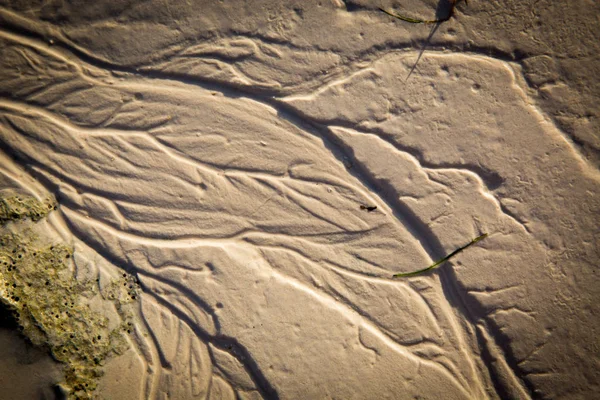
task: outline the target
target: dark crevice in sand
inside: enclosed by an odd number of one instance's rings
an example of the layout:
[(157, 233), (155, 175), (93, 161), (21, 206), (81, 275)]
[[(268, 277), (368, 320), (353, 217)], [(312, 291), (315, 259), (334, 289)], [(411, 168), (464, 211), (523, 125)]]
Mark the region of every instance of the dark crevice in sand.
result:
[[(467, 291), (460, 282), (454, 269), (449, 268), (440, 274), (444, 294), (465, 319), (470, 326), (475, 329), (480, 321), (485, 318), (486, 310), (476, 299), (469, 295)], [(532, 398), (535, 389), (532, 384), (523, 378), (523, 372), (516, 361), (510, 349), (510, 339), (504, 336), (500, 330), (494, 329), (490, 337), (503, 352), (503, 358), (517, 378), (524, 383), (529, 394)], [(479, 333), (475, 333), (476, 337), (476, 342), (480, 350), (482, 356), (482, 360), (487, 367), (488, 371), (494, 382), (498, 393), (514, 393), (517, 388), (508, 387), (506, 382), (500, 379), (497, 375), (493, 364), (495, 359), (489, 353), (488, 347), (482, 344), (482, 339)], [(501, 396), (503, 398), (512, 398), (508, 397)]]
[(496, 344), (503, 352), (503, 358), (511, 369), (523, 384), (526, 390), (528, 391), (531, 398), (540, 398), (540, 396), (535, 394), (539, 392), (531, 381), (527, 378), (527, 372), (522, 369), (519, 364), (520, 362), (515, 356), (511, 348), (510, 343), (511, 339), (506, 336), (502, 331), (502, 330), (494, 321), (489, 318), (484, 317), (487, 329)]
[[(422, 243), (428, 254), (434, 259), (439, 255), (443, 254), (443, 248), (437, 239), (420, 219), (407, 207), (392, 195), (394, 190), (392, 187), (382, 187), (382, 182), (375, 181), (370, 175), (370, 172), (363, 166), (357, 162), (353, 168), (347, 172), (355, 177), (364, 184), (371, 192), (380, 196), (384, 203), (388, 204), (394, 213), (394, 217), (403, 224), (406, 229), (418, 240), (427, 242)], [(301, 129), (306, 131), (322, 139), (324, 145), (336, 159), (342, 161), (346, 158), (354, 159), (352, 148), (348, 147), (339, 141), (333, 133), (328, 128), (316, 125), (308, 120), (302, 118), (297, 111), (285, 105), (280, 105), (278, 115), (282, 118)]]
[[(278, 400), (279, 396), (277, 392), (264, 375), (257, 363), (253, 358), (248, 350), (235, 338), (224, 335), (210, 335), (200, 327), (185, 314), (161, 297), (142, 285), (144, 292), (151, 296), (162, 305), (170, 310), (177, 318), (186, 323), (198, 338), (205, 343), (209, 343), (234, 357), (244, 368), (255, 384), (262, 397), (268, 399)], [(211, 352), (211, 359), (214, 365), (218, 365), (216, 362)]]
[[(433, 170), (440, 169), (450, 169), (468, 171), (478, 176), (482, 181), (489, 192), (493, 192), (504, 184), (505, 179), (495, 172), (474, 164), (434, 163), (427, 161), (420, 150), (400, 144), (383, 131), (376, 129), (369, 129), (357, 128), (355, 124), (344, 121), (327, 121), (327, 127), (318, 122), (312, 122), (310, 117), (304, 116), (301, 112), (286, 104), (272, 101), (270, 104), (277, 108), (279, 117), (308, 132), (322, 138), (325, 145), (338, 160), (351, 159), (353, 166), (358, 166), (361, 170), (360, 176), (355, 176), (364, 184), (363, 176), (369, 176), (369, 171), (356, 160), (353, 149), (344, 145), (330, 132), (329, 127), (344, 127), (367, 134), (372, 134), (389, 144), (399, 151), (413, 156), (419, 163), (421, 167)], [(379, 186), (381, 182), (369, 182), (371, 190)], [(397, 199), (390, 199), (391, 202), (399, 203)], [(405, 206), (399, 206), (403, 211), (407, 211)], [(390, 186), (383, 191), (394, 190)], [(513, 215), (506, 213), (511, 219), (515, 219)], [(400, 216), (396, 215), (397, 219), (402, 220)], [(353, 174), (352, 169), (347, 172)]]
[(462, 170), (472, 172), (480, 177), (488, 191), (493, 191), (501, 187), (505, 180), (497, 172), (486, 169), (479, 165), (465, 163), (431, 162), (426, 160), (421, 150), (413, 147), (401, 144), (390, 135), (383, 130), (375, 128), (367, 129), (345, 121), (327, 121), (327, 125), (331, 127), (337, 127), (348, 128), (366, 134), (374, 135), (383, 141), (389, 144), (400, 152), (406, 153), (414, 157), (419, 162), (420, 166), (431, 170), (442, 169), (452, 169), (460, 171)]
[[(505, 382), (499, 371), (493, 367), (496, 361), (497, 354), (493, 354), (490, 348), (486, 344), (485, 339), (478, 328), (475, 333), (478, 345), (481, 351), (481, 358), (483, 362), (488, 368), (488, 370), (492, 383), (497, 395), (499, 395), (501, 399), (518, 399), (515, 396), (515, 390), (511, 390), (511, 388), (507, 387)], [(531, 395), (532, 389), (528, 388)], [(481, 329), (485, 329), (483, 326)]]
[[(142, 317), (143, 324), (145, 325), (147, 331), (149, 332), (151, 341), (154, 345), (155, 352), (158, 356), (160, 363), (163, 368), (172, 368), (171, 364), (168, 360), (163, 350), (160, 345), (157, 335), (148, 322), (146, 318)], [(148, 293), (150, 291), (143, 290)], [(142, 287), (143, 289), (143, 285), (139, 285)]]
[[(210, 317), (216, 331), (220, 331), (221, 327), (217, 316), (215, 313), (213, 308), (189, 288), (175, 281), (145, 271), (141, 271), (134, 266), (128, 265), (125, 269), (132, 274), (138, 274), (152, 278), (161, 283), (174, 288), (177, 293), (181, 293), (191, 300), (193, 304), (199, 308), (203, 312)], [(119, 265), (123, 265), (123, 260), (114, 259), (113, 255), (107, 254), (103, 254), (103, 257), (109, 257), (106, 259), (112, 259)], [(210, 334), (203, 330), (205, 336)], [(150, 292), (149, 290), (145, 290), (146, 292)]]

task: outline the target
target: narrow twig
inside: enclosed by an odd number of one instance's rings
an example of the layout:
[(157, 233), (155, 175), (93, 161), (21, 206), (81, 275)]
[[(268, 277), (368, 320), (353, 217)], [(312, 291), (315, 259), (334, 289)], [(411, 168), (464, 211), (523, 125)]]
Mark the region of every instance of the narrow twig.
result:
[(469, 243), (455, 250), (445, 257), (439, 260), (430, 266), (426, 268), (419, 270), (411, 272), (394, 274), (392, 278), (403, 277), (407, 277), (417, 275), (423, 273), (432, 269), (448, 260), (455, 255), (472, 245), (488, 236), (489, 234), (485, 233), (474, 239)]

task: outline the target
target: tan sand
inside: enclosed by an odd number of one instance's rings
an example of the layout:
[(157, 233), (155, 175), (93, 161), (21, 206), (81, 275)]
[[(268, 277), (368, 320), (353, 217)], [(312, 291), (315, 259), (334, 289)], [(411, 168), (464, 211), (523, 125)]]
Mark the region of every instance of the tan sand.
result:
[[(380, 12), (378, 7), (428, 19), (435, 18), (437, 1), (409, 0), (402, 3), (365, 1), (257, 2), (112, 2), (100, 0), (89, 4), (0, 3), (0, 189), (33, 199), (55, 196), (59, 208), (37, 221), (7, 222), (2, 232), (18, 232), (24, 243), (36, 236), (73, 250), (60, 279), (81, 299), (70, 314), (85, 315), (85, 325), (47, 305), (45, 312), (61, 313), (62, 324), (39, 323), (54, 354), (64, 348), (74, 353), (62, 364), (80, 372), (71, 378), (51, 375), (72, 398), (127, 399), (463, 399), (592, 398), (600, 389), (598, 244), (600, 203), (599, 46), (596, 2), (458, 2), (454, 17), (441, 25), (408, 24)], [(422, 269), (485, 232), (489, 236), (432, 271), (413, 277), (393, 280), (392, 274)], [(16, 393), (11, 399), (27, 398), (16, 380), (0, 380), (0, 393)], [(6, 290), (2, 300), (18, 309), (35, 298), (25, 296), (17, 305)], [(14, 271), (1, 270), (4, 283), (16, 282)], [(449, 12), (442, 0), (436, 15)]]

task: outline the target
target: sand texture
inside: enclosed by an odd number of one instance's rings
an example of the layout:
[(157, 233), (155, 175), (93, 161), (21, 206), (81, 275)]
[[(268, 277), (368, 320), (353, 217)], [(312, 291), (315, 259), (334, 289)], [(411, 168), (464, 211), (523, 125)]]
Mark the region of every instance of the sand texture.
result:
[[(592, 399), (600, 390), (600, 280), (598, 276), (600, 190), (600, 38), (597, 27), (600, 6), (595, 1), (459, 1), (453, 19), (438, 25), (409, 24), (382, 13), (378, 7), (430, 19), (448, 12), (448, 3), (427, 0), (385, 1), (145, 1), (45, 2), (0, 0), (0, 194), (1, 200), (0, 301), (16, 314), (24, 335), (47, 350), (59, 364), (39, 360), (40, 385), (59, 384), (52, 390), (72, 399)], [(488, 236), (434, 270), (414, 277), (395, 279), (391, 275), (421, 269), (486, 232)], [(15, 380), (0, 380), (0, 398), (15, 387), (11, 399), (30, 398)], [(0, 363), (4, 371), (21, 357), (16, 353)]]

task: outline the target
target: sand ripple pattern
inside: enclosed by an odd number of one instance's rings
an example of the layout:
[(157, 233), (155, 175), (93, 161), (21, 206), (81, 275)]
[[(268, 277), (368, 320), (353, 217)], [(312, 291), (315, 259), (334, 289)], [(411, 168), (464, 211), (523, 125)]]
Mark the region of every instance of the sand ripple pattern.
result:
[[(502, 297), (504, 292), (521, 291), (520, 281), (460, 284), (452, 271), (404, 281), (391, 281), (391, 273), (423, 267), (448, 250), (488, 230), (499, 232), (489, 248), (476, 248), (466, 257), (471, 268), (498, 263), (511, 264), (502, 253), (511, 239), (512, 261), (541, 251), (528, 241), (528, 226), (490, 192), (501, 184), (502, 178), (475, 163), (446, 164), (425, 158), (414, 148), (402, 148), (395, 139), (394, 118), (412, 109), (389, 109), (389, 98), (372, 102), (369, 116), (347, 113), (345, 97), (368, 93), (359, 77), (382, 72), (376, 66), (355, 73), (359, 83), (346, 89), (344, 79), (306, 94), (266, 102), (258, 97), (205, 88), (177, 77), (186, 71), (186, 64), (175, 62), (178, 76), (170, 76), (172, 65), (157, 64), (149, 74), (104, 68), (69, 52), (12, 32), (0, 33), (0, 58), (3, 64), (0, 91), (0, 142), (5, 152), (29, 168), (30, 173), (57, 194), (64, 220), (72, 233), (112, 263), (135, 273), (141, 281), (140, 322), (150, 335), (139, 339), (139, 357), (147, 368), (142, 398), (321, 398), (366, 398), (373, 392), (380, 398), (482, 398), (509, 395), (527, 398), (529, 388), (520, 381), (514, 358), (507, 358), (490, 328), (516, 317), (524, 327), (532, 323), (533, 308), (514, 303), (526, 294)], [(533, 330), (520, 354), (522, 362), (543, 346), (546, 330)], [(249, 39), (230, 43), (234, 60), (245, 55), (235, 53), (264, 48)], [(343, 101), (341, 117), (319, 109), (319, 102)], [(178, 54), (182, 59), (200, 57), (209, 50), (200, 46)], [(378, 206), (372, 213), (361, 209), (361, 205)]]

